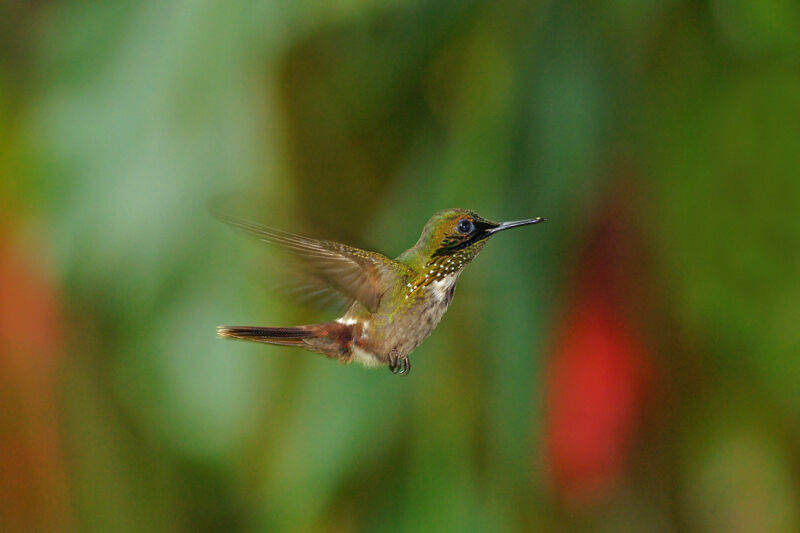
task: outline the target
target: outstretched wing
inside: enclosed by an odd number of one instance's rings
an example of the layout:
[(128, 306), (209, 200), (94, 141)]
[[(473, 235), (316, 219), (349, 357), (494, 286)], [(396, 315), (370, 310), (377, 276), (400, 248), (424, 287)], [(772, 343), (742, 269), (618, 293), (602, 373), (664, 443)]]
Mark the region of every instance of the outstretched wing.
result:
[(216, 213), (220, 219), (267, 242), (278, 245), (283, 249), (302, 260), (308, 271), (306, 276), (311, 278), (310, 288), (321, 292), (329, 287), (342, 295), (349, 300), (357, 300), (372, 312), (377, 310), (380, 300), (386, 289), (399, 280), (405, 266), (379, 253), (369, 252), (337, 242), (313, 239), (221, 214)]

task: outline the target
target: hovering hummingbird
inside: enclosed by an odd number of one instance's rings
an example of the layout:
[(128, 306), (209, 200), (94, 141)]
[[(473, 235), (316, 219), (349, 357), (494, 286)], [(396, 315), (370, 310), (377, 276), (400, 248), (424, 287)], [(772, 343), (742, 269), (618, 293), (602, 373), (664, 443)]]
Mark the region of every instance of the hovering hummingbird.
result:
[(368, 367), (387, 365), (393, 374), (407, 374), (411, 367), (409, 355), (435, 328), (452, 300), (457, 280), (462, 271), (480, 252), (490, 236), (507, 229), (546, 221), (543, 217), (502, 223), (492, 222), (464, 209), (449, 209), (438, 212), (427, 222), (417, 243), (394, 260), (382, 254), (363, 250), (336, 242), (312, 239), (225, 216), (220, 217), (227, 222), (265, 241), (278, 245), (302, 260), (309, 269), (314, 283), (321, 289), (333, 290), (344, 296), (349, 304), (344, 314), (334, 322), (288, 327), (220, 326), (216, 330), (220, 337), (299, 347), (348, 364), (356, 361)]

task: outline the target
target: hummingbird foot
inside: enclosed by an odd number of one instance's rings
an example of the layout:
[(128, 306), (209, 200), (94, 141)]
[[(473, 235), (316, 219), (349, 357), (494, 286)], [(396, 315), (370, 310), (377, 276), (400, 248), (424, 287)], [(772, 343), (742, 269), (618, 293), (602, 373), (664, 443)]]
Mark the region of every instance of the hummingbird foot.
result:
[(409, 359), (407, 355), (402, 357), (398, 356), (396, 351), (393, 349), (389, 356), (389, 370), (394, 374), (405, 375), (409, 373), (411, 369), (411, 364)]

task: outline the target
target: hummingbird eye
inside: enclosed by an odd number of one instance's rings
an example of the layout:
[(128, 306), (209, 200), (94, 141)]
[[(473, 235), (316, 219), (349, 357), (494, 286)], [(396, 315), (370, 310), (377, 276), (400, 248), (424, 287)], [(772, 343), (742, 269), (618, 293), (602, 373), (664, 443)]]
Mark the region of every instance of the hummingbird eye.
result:
[(471, 233), (474, 229), (474, 225), (472, 221), (466, 218), (463, 218), (458, 221), (457, 226), (458, 231), (463, 234), (467, 234)]

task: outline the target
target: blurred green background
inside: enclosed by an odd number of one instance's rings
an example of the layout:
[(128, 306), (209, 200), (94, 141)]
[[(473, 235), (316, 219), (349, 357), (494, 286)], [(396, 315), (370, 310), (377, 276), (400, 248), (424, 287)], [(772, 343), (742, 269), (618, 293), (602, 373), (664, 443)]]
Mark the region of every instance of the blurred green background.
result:
[[(496, 1), (182, 2), (9, 1), (0, 3), (0, 530), (14, 531), (799, 531), (800, 517), (800, 6), (795, 0), (598, 0), (585, 3)], [(271, 250), (212, 219), (205, 204), (222, 196), (256, 207), (231, 213), (291, 231), (339, 238), (395, 256), (413, 244), (430, 214), (445, 207), (468, 207), (495, 221), (547, 215), (550, 223), (498, 236), (462, 277), (453, 305), (432, 337), (415, 352), (410, 377), (338, 364), (301, 351), (217, 340), (213, 328), (221, 323), (288, 325), (333, 317), (291, 304), (260, 279), (280, 263)]]

